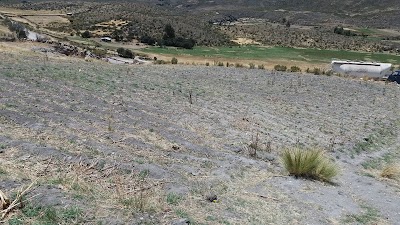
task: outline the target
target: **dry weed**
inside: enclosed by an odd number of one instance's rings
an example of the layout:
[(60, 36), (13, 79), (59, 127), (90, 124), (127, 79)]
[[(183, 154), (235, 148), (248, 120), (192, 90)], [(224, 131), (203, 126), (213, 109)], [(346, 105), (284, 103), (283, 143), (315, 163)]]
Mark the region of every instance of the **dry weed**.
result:
[(400, 177), (400, 165), (396, 164), (389, 164), (384, 167), (380, 175), (381, 175), (381, 177), (392, 179), (396, 179), (396, 178)]

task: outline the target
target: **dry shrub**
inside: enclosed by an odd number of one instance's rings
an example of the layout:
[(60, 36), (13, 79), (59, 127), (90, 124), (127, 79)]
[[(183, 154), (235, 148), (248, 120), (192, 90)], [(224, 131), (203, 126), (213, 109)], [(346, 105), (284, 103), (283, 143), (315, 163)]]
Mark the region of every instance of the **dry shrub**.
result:
[(279, 71), (285, 72), (287, 69), (287, 67), (283, 65), (275, 65), (274, 68), (274, 70)]
[(385, 166), (381, 173), (381, 177), (383, 177), (391, 179), (395, 179), (400, 177), (400, 165), (394, 164), (390, 164)]
[(326, 156), (324, 151), (320, 149), (303, 149), (295, 147), (297, 148), (291, 148), (285, 149), (282, 155), (282, 161), (288, 173), (297, 177), (302, 177), (324, 181), (331, 182), (332, 178), (336, 176), (339, 171), (337, 166)]
[(301, 69), (297, 66), (291, 66), (290, 71), (291, 72), (301, 72)]

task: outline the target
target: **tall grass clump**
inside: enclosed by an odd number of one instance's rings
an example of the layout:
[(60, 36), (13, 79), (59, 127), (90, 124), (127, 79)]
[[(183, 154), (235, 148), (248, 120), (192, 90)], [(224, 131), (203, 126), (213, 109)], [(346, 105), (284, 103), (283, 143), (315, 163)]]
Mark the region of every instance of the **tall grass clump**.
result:
[(381, 176), (386, 178), (393, 179), (400, 178), (400, 165), (395, 164), (391, 164), (384, 167), (381, 173)]
[(332, 178), (338, 175), (339, 170), (337, 166), (326, 156), (324, 151), (319, 149), (302, 149), (297, 147), (295, 148), (289, 148), (285, 150), (282, 155), (282, 161), (286, 169), (290, 175), (297, 177), (302, 177), (319, 180), (327, 182), (331, 182)]

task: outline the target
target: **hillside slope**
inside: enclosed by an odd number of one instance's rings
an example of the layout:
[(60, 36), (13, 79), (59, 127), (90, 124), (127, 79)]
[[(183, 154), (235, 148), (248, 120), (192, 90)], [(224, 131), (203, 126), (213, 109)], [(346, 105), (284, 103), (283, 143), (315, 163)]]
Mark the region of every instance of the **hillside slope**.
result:
[[(25, 209), (16, 211), (7, 218), (11, 222), (35, 222), (107, 224), (166, 224), (184, 217), (196, 224), (314, 224), (351, 223), (361, 218), (368, 222), (392, 224), (400, 220), (397, 208), (400, 203), (398, 180), (381, 179), (379, 173), (388, 158), (395, 160), (400, 157), (399, 136), (399, 88), (395, 85), (346, 79), (346, 78), (271, 72), (258, 70), (213, 67), (177, 66), (112, 66), (104, 62), (87, 62), (77, 59), (52, 56), (47, 61), (44, 55), (27, 52), (17, 53), (1, 50), (0, 55), (0, 181), (0, 189), (9, 195), (23, 185), (36, 180), (37, 184), (31, 196), (39, 194), (28, 202)], [(336, 186), (287, 176), (278, 158), (282, 149), (293, 145), (316, 146), (329, 150), (329, 154), (340, 166), (342, 173), (335, 180)], [(248, 147), (257, 134), (261, 145), (271, 144), (269, 151), (259, 151), (255, 157), (249, 156)], [(206, 197), (214, 193), (219, 201), (209, 202)]]

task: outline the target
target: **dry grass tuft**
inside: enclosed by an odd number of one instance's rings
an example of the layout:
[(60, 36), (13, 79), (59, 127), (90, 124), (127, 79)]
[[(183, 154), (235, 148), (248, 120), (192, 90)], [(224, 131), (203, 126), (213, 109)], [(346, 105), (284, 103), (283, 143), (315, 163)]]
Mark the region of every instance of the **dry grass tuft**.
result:
[(302, 177), (319, 180), (327, 182), (331, 182), (332, 178), (338, 175), (339, 171), (337, 166), (326, 156), (324, 151), (320, 149), (302, 149), (297, 147), (295, 148), (289, 148), (285, 150), (282, 155), (282, 161), (288, 173), (297, 177)]
[(400, 165), (396, 164), (389, 164), (384, 167), (380, 175), (383, 177), (391, 179), (395, 179), (400, 177)]

